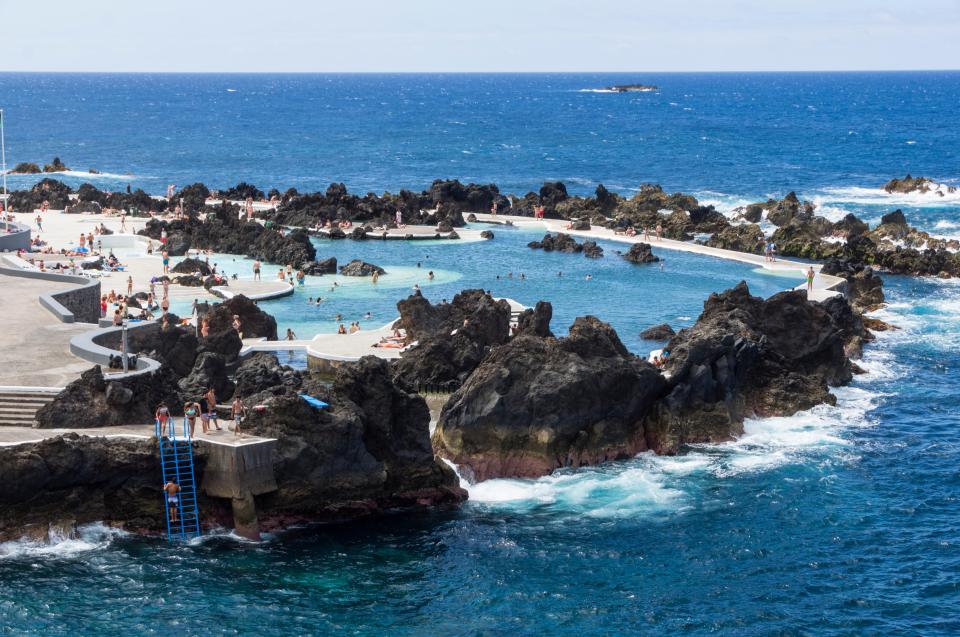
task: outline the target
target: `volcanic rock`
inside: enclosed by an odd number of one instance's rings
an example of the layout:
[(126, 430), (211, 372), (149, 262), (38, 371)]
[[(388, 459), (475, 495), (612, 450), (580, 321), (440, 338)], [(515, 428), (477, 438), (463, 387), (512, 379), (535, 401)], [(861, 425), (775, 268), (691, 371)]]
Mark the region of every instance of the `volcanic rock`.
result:
[(651, 245), (644, 243), (636, 243), (631, 246), (627, 253), (622, 256), (629, 261), (636, 264), (642, 264), (654, 262), (658, 262), (660, 259), (651, 253)]
[(331, 257), (329, 258), (315, 261), (305, 266), (304, 270), (305, 274), (310, 275), (337, 274), (337, 261), (336, 257)]
[(433, 440), (436, 449), (478, 480), (504, 476), (531, 477), (543, 475), (559, 467), (573, 467), (630, 457), (646, 448), (643, 423), (657, 398), (666, 390), (666, 382), (657, 370), (644, 361), (629, 354), (611, 327), (592, 317), (581, 317), (575, 322), (568, 337), (559, 339), (521, 334), (491, 352), (443, 407)]
[(380, 275), (386, 274), (386, 271), (382, 268), (373, 264), (367, 263), (359, 259), (355, 259), (344, 265), (339, 267), (340, 274), (344, 276), (357, 276), (361, 277), (372, 276), (375, 272)]
[(666, 341), (673, 337), (676, 333), (670, 325), (665, 323), (653, 326), (641, 331), (640, 336), (641, 339), (655, 341)]

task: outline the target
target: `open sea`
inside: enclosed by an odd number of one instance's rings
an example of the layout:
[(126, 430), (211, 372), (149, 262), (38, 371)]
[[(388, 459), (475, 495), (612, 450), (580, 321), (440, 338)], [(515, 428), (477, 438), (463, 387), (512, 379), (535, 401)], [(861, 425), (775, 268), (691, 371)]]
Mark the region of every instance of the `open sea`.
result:
[[(468, 486), (471, 498), (461, 509), (294, 530), (254, 544), (217, 532), (183, 548), (94, 525), (83, 528), (80, 537), (0, 543), (0, 634), (25, 635), (620, 635), (624, 634), (851, 635), (954, 635), (960, 628), (960, 282), (886, 276), (887, 307), (876, 316), (899, 326), (868, 347), (861, 365), (870, 372), (837, 391), (838, 403), (786, 418), (748, 420), (744, 437), (732, 443), (694, 446), (675, 458), (651, 456), (529, 480), (493, 480)], [(954, 185), (960, 177), (960, 73), (542, 75), (0, 75), (8, 163), (47, 162), (57, 155), (74, 170), (64, 180), (118, 189), (131, 185), (153, 193), (199, 181), (222, 188), (245, 180), (263, 188), (318, 190), (337, 180), (357, 192), (426, 188), (435, 177), (498, 184), (504, 192), (525, 193), (547, 180), (563, 180), (573, 194), (589, 194), (600, 183), (627, 196), (646, 181), (693, 194), (723, 211), (794, 190), (833, 220), (851, 211), (872, 222), (900, 207), (911, 223), (940, 236), (960, 237), (960, 195), (886, 195), (881, 184), (909, 172)], [(709, 257), (660, 250), (665, 266), (636, 267), (615, 256), (622, 246), (604, 241), (605, 259), (532, 252), (524, 246), (536, 233), (495, 227), (493, 242), (316, 242), (319, 257), (364, 258), (388, 269), (377, 285), (351, 281), (330, 292), (333, 276), (313, 279), (293, 296), (263, 306), (302, 338), (336, 329), (335, 314), (376, 327), (396, 316), (395, 303), (417, 283), (433, 301), (474, 286), (530, 304), (542, 298), (554, 302), (554, 332), (563, 333), (576, 316), (591, 313), (613, 323), (630, 349), (643, 354), (657, 345), (639, 339), (640, 329), (665, 321), (677, 328), (693, 324), (707, 295), (746, 279), (754, 293), (767, 296), (800, 281)], [(617, 94), (593, 90), (627, 81), (657, 84), (658, 92)], [(250, 263), (219, 254), (220, 267), (247, 277)], [(28, 187), (37, 177), (9, 176), (10, 188)]]

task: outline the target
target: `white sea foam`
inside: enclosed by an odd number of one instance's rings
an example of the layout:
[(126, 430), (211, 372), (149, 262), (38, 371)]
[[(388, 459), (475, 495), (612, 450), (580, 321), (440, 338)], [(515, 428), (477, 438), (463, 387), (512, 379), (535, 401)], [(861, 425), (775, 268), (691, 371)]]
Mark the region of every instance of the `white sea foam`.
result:
[[(869, 389), (858, 382), (858, 386), (836, 388), (837, 406), (821, 405), (789, 417), (748, 419), (744, 424), (744, 435), (728, 443), (693, 445), (688, 453), (678, 456), (658, 456), (647, 452), (630, 461), (574, 470), (562, 470), (538, 479), (494, 479), (471, 485), (461, 478), (461, 485), (468, 490), (471, 501), (480, 505), (526, 511), (546, 507), (596, 517), (632, 517), (681, 512), (692, 505), (694, 491), (719, 479), (735, 479), (741, 475), (771, 470), (787, 464), (808, 462), (811, 457), (821, 458), (824, 454), (847, 458), (851, 445), (844, 435), (849, 428), (869, 425), (867, 414), (882, 395)], [(870, 366), (873, 371), (891, 363), (878, 360)]]
[(846, 187), (840, 188), (825, 188), (818, 197), (823, 201), (869, 205), (899, 205), (915, 207), (943, 207), (955, 205), (960, 202), (960, 188), (949, 193), (949, 184), (935, 184), (935, 189), (927, 192), (897, 193), (888, 193), (881, 188)]
[(68, 558), (78, 554), (101, 549), (107, 547), (114, 539), (128, 535), (126, 532), (98, 523), (80, 526), (75, 534), (65, 534), (51, 530), (44, 539), (30, 538), (24, 538), (19, 540), (0, 543), (0, 559), (13, 559), (21, 557), (40, 556), (49, 557)]

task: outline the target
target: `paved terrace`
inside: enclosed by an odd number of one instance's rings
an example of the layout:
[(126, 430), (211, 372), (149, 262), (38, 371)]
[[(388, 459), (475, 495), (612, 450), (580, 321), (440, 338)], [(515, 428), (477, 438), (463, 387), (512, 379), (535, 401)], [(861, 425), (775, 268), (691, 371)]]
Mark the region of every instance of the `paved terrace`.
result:
[[(705, 246), (697, 243), (653, 238), (645, 240), (641, 234), (633, 237), (616, 233), (611, 229), (594, 227), (587, 231), (570, 230), (566, 228), (567, 220), (544, 219), (540, 220), (527, 217), (505, 215), (477, 214), (477, 219), (482, 222), (501, 223), (509, 222), (515, 226), (538, 228), (557, 233), (561, 232), (573, 236), (611, 241), (630, 244), (647, 243), (653, 247), (693, 253), (747, 263), (770, 270), (797, 271), (799, 276), (804, 276), (808, 268), (812, 266), (816, 274), (813, 283), (813, 289), (808, 298), (813, 301), (822, 301), (842, 293), (834, 288), (845, 281), (842, 278), (821, 273), (822, 265), (817, 263), (806, 263), (779, 258), (774, 262), (767, 261), (764, 256)], [(806, 290), (805, 283), (793, 289)]]
[[(0, 446), (10, 446), (35, 443), (69, 433), (73, 433), (89, 437), (120, 438), (147, 440), (155, 436), (155, 425), (126, 425), (120, 426), (80, 429), (40, 429), (25, 427), (0, 427)], [(222, 419), (221, 423), (222, 431), (215, 431), (204, 435), (200, 430), (199, 421), (193, 438), (195, 441), (234, 448), (269, 442), (273, 439), (247, 435), (238, 436), (226, 429), (227, 419)]]
[(61, 387), (78, 378), (81, 373), (91, 367), (90, 363), (72, 355), (69, 349), (69, 341), (74, 336), (90, 330), (92, 325), (79, 323), (63, 323), (39, 303), (39, 295), (68, 289), (70, 285), (64, 283), (0, 275), (0, 385), (35, 386), (52, 386)]

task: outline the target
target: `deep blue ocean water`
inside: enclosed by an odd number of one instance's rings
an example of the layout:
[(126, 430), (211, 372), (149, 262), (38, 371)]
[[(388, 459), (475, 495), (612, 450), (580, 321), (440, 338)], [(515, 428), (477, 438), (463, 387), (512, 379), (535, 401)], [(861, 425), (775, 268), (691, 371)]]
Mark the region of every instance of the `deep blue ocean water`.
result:
[[(88, 526), (81, 537), (43, 545), (23, 541), (0, 545), (0, 625), (9, 634), (375, 635), (864, 634), (955, 634), (960, 632), (960, 434), (960, 284), (892, 276), (885, 278), (889, 306), (877, 315), (900, 326), (869, 347), (861, 365), (871, 372), (837, 391), (838, 404), (788, 418), (750, 421), (736, 443), (698, 446), (672, 459), (651, 456), (534, 480), (494, 480), (469, 487), (471, 499), (460, 511), (401, 515), (373, 521), (297, 530), (254, 545), (221, 533), (185, 549)], [(435, 177), (499, 183), (503, 190), (524, 192), (549, 179), (563, 179), (573, 192), (588, 193), (599, 182), (626, 194), (647, 180), (690, 192), (726, 211), (741, 203), (795, 190), (833, 218), (852, 210), (872, 220), (899, 206), (915, 224), (947, 237), (960, 232), (960, 197), (888, 196), (878, 189), (887, 179), (910, 172), (954, 184), (960, 175), (959, 73), (892, 74), (317, 76), (116, 76), (0, 75), (10, 161), (45, 161), (58, 154), (70, 167), (111, 172), (95, 179), (103, 187), (141, 186), (152, 192), (198, 180), (223, 187), (244, 179), (266, 187), (322, 188), (335, 179), (358, 191), (425, 187)], [(474, 244), (317, 242), (319, 254), (371, 260), (389, 269), (376, 288), (362, 281), (329, 293), (330, 277), (266, 308), (301, 335), (332, 329), (338, 311), (349, 322), (370, 311), (376, 326), (394, 317), (394, 304), (416, 282), (435, 301), (475, 285), (529, 304), (543, 297), (555, 303), (554, 331), (562, 332), (575, 316), (591, 312), (613, 323), (634, 352), (652, 348), (637, 333), (651, 323), (691, 324), (707, 294), (746, 279), (757, 294), (768, 295), (795, 282), (716, 259), (666, 252), (664, 268), (632, 266), (618, 259), (610, 242), (601, 261), (529, 251), (530, 232), (495, 228), (496, 240)], [(656, 83), (660, 92), (623, 95), (582, 91), (625, 80)], [(304, 299), (319, 294), (325, 298), (319, 309)], [(246, 263), (221, 262), (243, 274)]]

